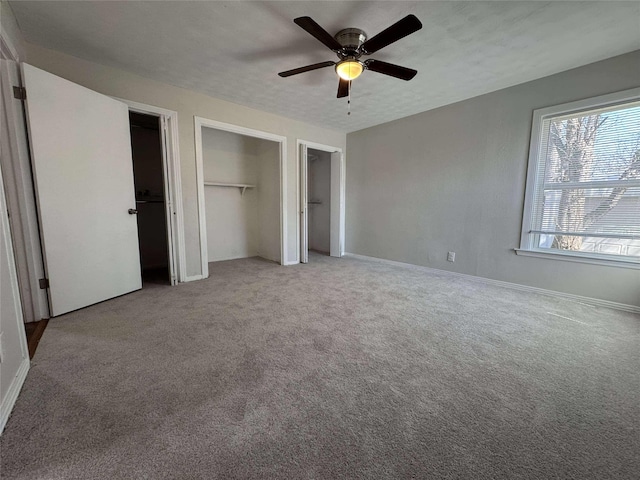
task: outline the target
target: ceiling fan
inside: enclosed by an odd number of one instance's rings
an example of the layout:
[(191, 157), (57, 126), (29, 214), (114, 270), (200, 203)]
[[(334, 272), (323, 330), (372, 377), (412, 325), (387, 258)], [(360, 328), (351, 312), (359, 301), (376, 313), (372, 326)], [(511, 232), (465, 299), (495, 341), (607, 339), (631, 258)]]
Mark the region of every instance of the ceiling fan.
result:
[(335, 66), (336, 73), (340, 76), (337, 98), (348, 97), (351, 80), (356, 79), (365, 69), (408, 81), (418, 74), (416, 70), (373, 59), (361, 61), (359, 57), (372, 54), (385, 47), (421, 29), (422, 25), (416, 16), (410, 14), (368, 40), (364, 30), (356, 28), (347, 28), (340, 31), (333, 37), (309, 16), (294, 18), (294, 22), (337, 54), (339, 61), (326, 61), (278, 73), (282, 78), (330, 66)]

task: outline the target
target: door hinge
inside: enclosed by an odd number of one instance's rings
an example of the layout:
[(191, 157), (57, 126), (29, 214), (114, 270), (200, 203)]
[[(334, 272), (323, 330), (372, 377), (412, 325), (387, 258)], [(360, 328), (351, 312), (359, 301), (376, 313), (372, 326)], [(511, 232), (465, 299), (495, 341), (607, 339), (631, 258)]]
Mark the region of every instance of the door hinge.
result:
[(39, 278), (39, 285), (40, 289), (47, 289), (50, 287), (49, 283), (49, 279), (45, 278), (41, 278), (40, 280)]
[(26, 100), (26, 89), (23, 87), (17, 86), (13, 86), (13, 94), (15, 99)]

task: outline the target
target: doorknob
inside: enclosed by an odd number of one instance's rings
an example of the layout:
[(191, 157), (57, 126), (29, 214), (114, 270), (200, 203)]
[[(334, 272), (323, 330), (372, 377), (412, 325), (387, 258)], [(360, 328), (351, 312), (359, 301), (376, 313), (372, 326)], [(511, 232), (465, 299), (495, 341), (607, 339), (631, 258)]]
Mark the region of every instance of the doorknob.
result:
[(134, 215), (138, 213), (139, 212), (135, 209), (130, 208), (129, 210), (128, 208), (128, 212), (130, 215)]

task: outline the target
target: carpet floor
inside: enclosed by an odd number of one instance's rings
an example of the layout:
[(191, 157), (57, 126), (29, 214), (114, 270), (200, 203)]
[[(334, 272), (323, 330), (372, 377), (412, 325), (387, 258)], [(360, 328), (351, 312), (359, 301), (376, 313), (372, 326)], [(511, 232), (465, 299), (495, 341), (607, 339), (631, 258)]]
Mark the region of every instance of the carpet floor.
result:
[(51, 320), (38, 348), (30, 372), (0, 442), (2, 479), (401, 479), (409, 478), (522, 479), (637, 479), (640, 466), (640, 316), (497, 286), (441, 272), (350, 258), (337, 259), (312, 254), (310, 265), (282, 267), (257, 258), (211, 263), (209, 279), (173, 287), (158, 285)]

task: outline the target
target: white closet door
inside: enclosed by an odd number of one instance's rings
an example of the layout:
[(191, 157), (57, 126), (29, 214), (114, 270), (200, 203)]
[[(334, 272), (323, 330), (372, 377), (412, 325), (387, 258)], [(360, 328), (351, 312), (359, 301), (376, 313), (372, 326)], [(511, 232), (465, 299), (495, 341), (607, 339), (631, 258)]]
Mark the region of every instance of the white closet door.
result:
[(122, 103), (24, 63), (23, 78), (26, 91), (26, 106), (35, 186), (38, 205), (46, 272), (50, 287), (51, 314), (55, 316), (142, 288), (136, 216), (127, 211), (136, 207), (134, 189), (128, 107)]
[(300, 263), (308, 263), (308, 165), (307, 146), (303, 144), (300, 144), (300, 226), (300, 249)]
[(342, 153), (339, 152), (331, 154), (331, 177), (330, 232), (330, 256), (335, 257), (342, 257), (344, 249), (344, 208), (342, 204), (344, 196), (343, 193)]

